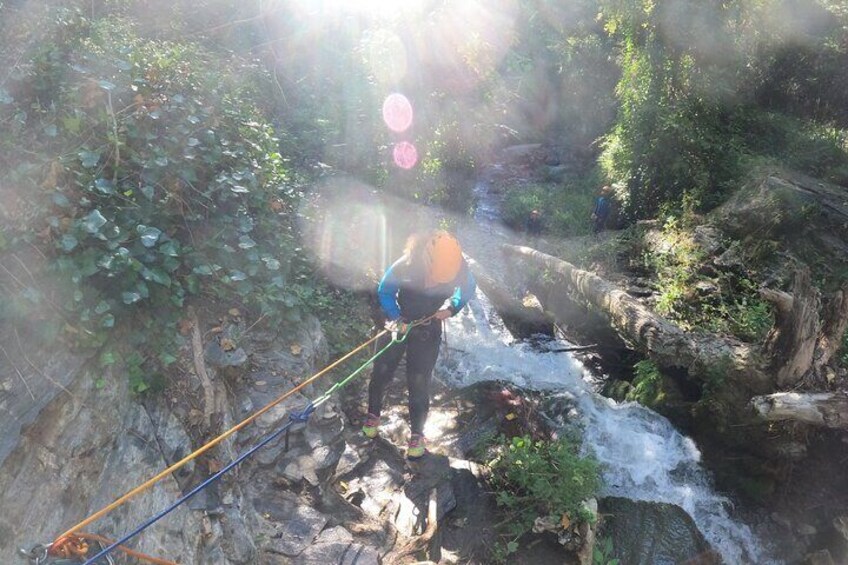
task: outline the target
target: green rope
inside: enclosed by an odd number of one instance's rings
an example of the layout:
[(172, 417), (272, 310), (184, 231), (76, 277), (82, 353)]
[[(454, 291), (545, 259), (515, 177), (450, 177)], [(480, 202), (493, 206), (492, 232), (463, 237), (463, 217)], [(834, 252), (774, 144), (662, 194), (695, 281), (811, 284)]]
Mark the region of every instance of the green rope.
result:
[(342, 380), (336, 383), (321, 395), (311, 402), (311, 406), (316, 407), (320, 405), (327, 400), (337, 391), (345, 386), (392, 346), (396, 343), (400, 343), (406, 340), (414, 325), (410, 324), (405, 332), (402, 336), (392, 337), (391, 341), (384, 347), (378, 351), (358, 368)]

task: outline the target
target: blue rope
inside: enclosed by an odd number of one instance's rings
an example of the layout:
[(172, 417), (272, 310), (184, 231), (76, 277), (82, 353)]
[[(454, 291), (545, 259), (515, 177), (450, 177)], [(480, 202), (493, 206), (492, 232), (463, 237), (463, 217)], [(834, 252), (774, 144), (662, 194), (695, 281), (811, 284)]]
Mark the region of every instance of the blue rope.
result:
[(166, 516), (182, 504), (207, 487), (233, 468), (252, 455), (257, 451), (278, 437), (294, 424), (306, 422), (316, 408), (311, 401), (302, 412), (291, 414), (287, 423), (266, 437), (262, 441), (239, 456), (233, 461), (211, 476), (163, 510), (143, 523), (134, 530), (102, 550), (94, 556), (85, 561), (83, 565), (94, 565), (97, 560), (105, 556), (119, 546), (124, 544), (150, 526)]
[(265, 438), (258, 444), (241, 455), (159, 513), (146, 521), (119, 540), (102, 550), (93, 557), (85, 561), (83, 565), (95, 565), (96, 561), (109, 553), (164, 517), (205, 488), (260, 449), (288, 430), (293, 424), (306, 422), (318, 406), (324, 402), (336, 391), (345, 385), (387, 350), (396, 343), (405, 341), (413, 325), (400, 337), (393, 337), (390, 342), (345, 379), (335, 384), (322, 395), (308, 404), (301, 412), (290, 414), (288, 422), (280, 428)]

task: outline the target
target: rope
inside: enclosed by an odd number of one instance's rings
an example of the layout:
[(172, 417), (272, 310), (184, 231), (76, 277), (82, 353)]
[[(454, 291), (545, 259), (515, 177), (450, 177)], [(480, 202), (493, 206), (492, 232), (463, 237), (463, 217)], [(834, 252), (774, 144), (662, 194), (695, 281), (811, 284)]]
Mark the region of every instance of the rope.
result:
[[(99, 559), (107, 555), (113, 550), (133, 538), (147, 528), (166, 516), (189, 499), (216, 481), (226, 473), (285, 432), (295, 423), (306, 422), (317, 407), (328, 399), (331, 394), (343, 387), (386, 351), (395, 343), (405, 341), (412, 327), (422, 324), (423, 320), (408, 325), (408, 329), (402, 336), (392, 337), (388, 344), (377, 352), (343, 380), (336, 383), (326, 392), (310, 403), (301, 412), (290, 414), (288, 422), (280, 428), (267, 436), (256, 445), (243, 453), (231, 462), (154, 516), (150, 518), (119, 540), (113, 543), (86, 561), (83, 565), (93, 565)], [(387, 332), (382, 331), (376, 336), (356, 349), (360, 350)], [(306, 382), (299, 386), (305, 386)]]
[(285, 393), (239, 423), (142, 484), (128, 492), (113, 502), (77, 524), (56, 538), (52, 545), (60, 545), (64, 539), (74, 534), (146, 490), (170, 474), (221, 442), (254, 421), (272, 408), (330, 371), (359, 352), (388, 332), (383, 330), (370, 339), (352, 350), (347, 354), (313, 375), (289, 391)]
[[(69, 538), (71, 542), (61, 546), (54, 546), (50, 548), (49, 555), (65, 558), (75, 557), (82, 560), (88, 552), (89, 547), (87, 542), (97, 542), (104, 547), (111, 545), (113, 541), (105, 537), (94, 534), (81, 533)], [(155, 565), (179, 565), (175, 562), (155, 557), (133, 550), (122, 545), (117, 545), (115, 548), (131, 557), (151, 563)]]

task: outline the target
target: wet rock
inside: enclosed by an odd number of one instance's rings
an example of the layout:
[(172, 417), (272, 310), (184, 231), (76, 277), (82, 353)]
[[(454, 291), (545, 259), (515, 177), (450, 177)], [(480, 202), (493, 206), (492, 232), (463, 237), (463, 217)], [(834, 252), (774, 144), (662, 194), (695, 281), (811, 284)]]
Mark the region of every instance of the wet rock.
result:
[(840, 516), (833, 519), (832, 523), (834, 528), (839, 535), (843, 542), (848, 543), (848, 516)]
[(741, 248), (738, 243), (734, 243), (724, 252), (713, 260), (714, 264), (720, 267), (728, 268), (741, 267), (744, 265), (744, 259)]
[(357, 543), (317, 543), (309, 547), (298, 557), (292, 562), (296, 565), (324, 565), (328, 564), (339, 565), (379, 565), (379, 554), (377, 550)]
[(773, 521), (784, 528), (791, 529), (792, 527), (791, 521), (785, 516), (774, 511), (770, 516)]
[(799, 535), (806, 536), (813, 536), (817, 534), (817, 529), (809, 524), (805, 524), (801, 523), (796, 526), (796, 531)]
[(717, 252), (722, 246), (722, 232), (713, 226), (699, 225), (694, 229), (693, 238), (696, 244), (698, 244), (707, 254), (711, 255)]
[(266, 529), (271, 529), (270, 538), (262, 546), (263, 550), (282, 554), (291, 557), (297, 556), (307, 547), (312, 544), (327, 522), (328, 518), (324, 515), (298, 499), (293, 493), (286, 491), (270, 492), (265, 496), (253, 501), (255, 507), (264, 520)]
[(393, 501), (394, 493), (400, 490), (404, 482), (402, 469), (393, 466), (384, 460), (377, 460), (370, 464), (369, 469), (365, 470), (362, 475), (348, 482), (348, 496), (367, 514), (373, 517), (379, 517), (385, 508)]
[(803, 561), (803, 565), (836, 565), (829, 551), (825, 549), (807, 555)]
[(340, 477), (345, 475), (356, 467), (362, 460), (358, 452), (353, 448), (349, 444), (345, 443), (344, 450), (339, 459), (335, 471), (335, 477)]
[(246, 564), (254, 562), (256, 553), (256, 548), (254, 543), (252, 534), (243, 520), (239, 509), (235, 508), (229, 508), (225, 510), (225, 519), (221, 521), (222, 530), (221, 543), (221, 547), (229, 562), (235, 564)]
[(337, 527), (328, 528), (322, 531), (315, 543), (317, 544), (326, 543), (350, 543), (354, 540), (352, 534), (342, 526), (335, 526)]
[(405, 485), (402, 493), (399, 497), (399, 507), (395, 521), (395, 525), (401, 533), (409, 537), (420, 535), (426, 529), (429, 506), (432, 502), (436, 504), (437, 523), (456, 507), (456, 499), (450, 481), (450, 469), (447, 463), (447, 458), (442, 457), (445, 472), (436, 471), (438, 475), (429, 475), (430, 470), (417, 475)]
[(238, 367), (244, 365), (247, 361), (248, 357), (246, 352), (240, 347), (236, 347), (232, 349), (227, 349), (217, 340), (212, 340), (207, 343), (204, 352), (205, 360), (211, 365), (219, 367)]
[[(711, 548), (688, 514), (676, 505), (635, 501), (621, 498), (611, 497), (600, 500), (600, 511), (605, 517), (600, 536), (610, 536), (617, 556), (624, 563), (636, 565), (671, 565), (712, 554)], [(720, 563), (719, 559), (702, 563)]]

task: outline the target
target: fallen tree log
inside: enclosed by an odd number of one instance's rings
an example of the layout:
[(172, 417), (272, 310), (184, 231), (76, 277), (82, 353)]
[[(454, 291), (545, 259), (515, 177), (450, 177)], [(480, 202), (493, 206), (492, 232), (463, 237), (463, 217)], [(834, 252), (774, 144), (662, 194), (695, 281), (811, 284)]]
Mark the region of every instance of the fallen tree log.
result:
[(541, 307), (535, 308), (516, 298), (493, 277), (487, 272), (485, 268), (473, 259), (466, 255), (465, 257), (480, 287), (490, 300), (509, 330), (515, 335), (524, 336), (540, 333), (553, 335), (554, 321)]
[(564, 286), (563, 291), (600, 311), (609, 321), (611, 325), (628, 345), (647, 354), (661, 366), (684, 368), (693, 376), (704, 381), (712, 381), (718, 378), (732, 380), (736, 393), (747, 393), (747, 397), (774, 391), (773, 380), (767, 372), (759, 349), (729, 337), (699, 332), (688, 332), (650, 310), (634, 298), (605, 279), (562, 260), (527, 247), (504, 245), (503, 250), (507, 255), (521, 259), (557, 275)]
[(809, 269), (797, 269), (791, 294), (771, 289), (761, 289), (760, 295), (775, 306), (775, 324), (765, 341), (764, 354), (769, 361), (770, 371), (774, 373), (779, 388), (792, 388), (807, 376), (815, 380), (839, 348), (848, 323), (848, 282), (844, 283), (839, 290), (823, 299), (812, 283)]
[(768, 395), (754, 397), (751, 402), (752, 407), (759, 416), (768, 421), (794, 421), (832, 428), (844, 429), (848, 428), (848, 395), (837, 393), (805, 393), (781, 392)]

